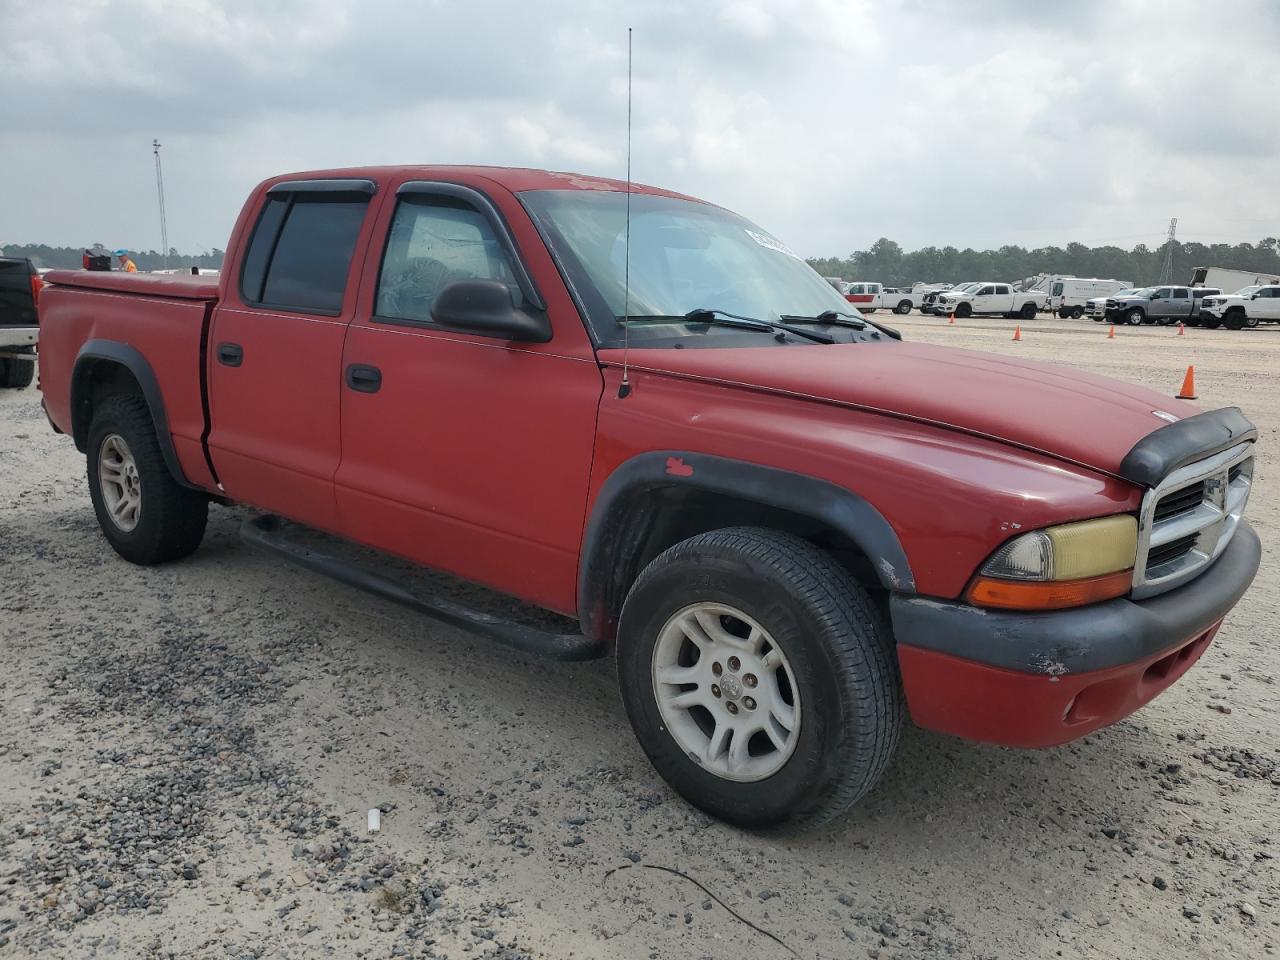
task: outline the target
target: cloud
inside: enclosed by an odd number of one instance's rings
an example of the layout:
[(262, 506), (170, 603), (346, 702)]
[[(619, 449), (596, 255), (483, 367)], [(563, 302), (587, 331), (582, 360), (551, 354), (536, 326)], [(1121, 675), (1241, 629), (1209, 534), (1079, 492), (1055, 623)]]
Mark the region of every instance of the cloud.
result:
[[(330, 0), (48, 0), (0, 6), (0, 170), (25, 188), (6, 198), (0, 241), (102, 242), (145, 248), (159, 243), (150, 139), (163, 140), (171, 242), (184, 250), (223, 246), (244, 195), (260, 179), (282, 171), (376, 162), (455, 162), (545, 166), (620, 177), (625, 170), (627, 25), (634, 26), (633, 170), (635, 178), (703, 197), (750, 216), (804, 254), (842, 254), (887, 235), (906, 246), (1159, 240), (1170, 215), (1204, 238), (1257, 239), (1280, 215), (1271, 185), (1280, 150), (1272, 81), (1279, 66), (1280, 6), (1261, 0), (1205, 6), (1193, 0), (1091, 0), (1069, 5), (1028, 5), (1019, 0), (861, 2), (833, 0), (661, 0), (631, 5), (589, 0), (430, 2)], [(1186, 51), (1191, 22), (1198, 54)]]

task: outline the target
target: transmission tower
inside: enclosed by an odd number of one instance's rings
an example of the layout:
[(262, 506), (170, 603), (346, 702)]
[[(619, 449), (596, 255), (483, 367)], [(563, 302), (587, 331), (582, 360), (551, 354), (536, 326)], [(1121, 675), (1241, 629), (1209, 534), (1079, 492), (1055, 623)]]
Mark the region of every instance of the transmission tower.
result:
[(1173, 217), (1171, 221), (1167, 232), (1167, 238), (1165, 246), (1165, 253), (1158, 282), (1161, 286), (1172, 283), (1173, 261), (1173, 255), (1176, 238), (1177, 217)]

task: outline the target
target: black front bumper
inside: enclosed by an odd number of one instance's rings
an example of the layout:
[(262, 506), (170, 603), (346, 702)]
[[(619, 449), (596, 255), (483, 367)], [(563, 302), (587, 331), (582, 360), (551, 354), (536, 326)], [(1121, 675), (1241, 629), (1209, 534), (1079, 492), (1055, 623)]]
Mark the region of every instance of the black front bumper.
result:
[(1118, 666), (1151, 657), (1206, 630), (1225, 616), (1245, 593), (1259, 568), (1261, 553), (1260, 540), (1247, 521), (1242, 520), (1225, 551), (1205, 572), (1180, 588), (1142, 601), (1118, 599), (1079, 608), (1048, 612), (1020, 612), (989, 610), (965, 604), (905, 595), (893, 595), (891, 602), (892, 623), (897, 642), (1001, 668), (1028, 673), (1044, 673), (1048, 669), (1074, 674)]

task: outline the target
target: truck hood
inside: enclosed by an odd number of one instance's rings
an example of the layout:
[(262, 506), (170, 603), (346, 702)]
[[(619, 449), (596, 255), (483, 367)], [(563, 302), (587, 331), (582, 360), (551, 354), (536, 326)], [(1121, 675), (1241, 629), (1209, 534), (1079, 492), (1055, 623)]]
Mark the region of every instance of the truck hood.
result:
[[(997, 356), (974, 351), (902, 342), (748, 348), (630, 349), (630, 369), (701, 380), (873, 411), (981, 435), (1117, 475), (1120, 462), (1139, 439), (1170, 422), (1202, 412), (1196, 406), (1146, 389), (1070, 368)], [(622, 350), (601, 350), (599, 356), (606, 365), (621, 366)]]

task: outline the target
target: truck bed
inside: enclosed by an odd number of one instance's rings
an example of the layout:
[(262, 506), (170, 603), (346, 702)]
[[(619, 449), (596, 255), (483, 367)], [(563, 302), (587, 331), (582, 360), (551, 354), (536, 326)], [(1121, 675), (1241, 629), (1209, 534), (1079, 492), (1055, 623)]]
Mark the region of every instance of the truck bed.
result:
[[(218, 278), (183, 275), (156, 275), (63, 270), (48, 272), (41, 298), (41, 346), (39, 362), (41, 387), (50, 419), (62, 432), (73, 433), (72, 383), (78, 360), (92, 362), (100, 340), (113, 344), (110, 349), (136, 351), (153, 377), (153, 387), (162, 401), (179, 466), (188, 482), (211, 490), (216, 486), (201, 444), (208, 423), (203, 392), (205, 343), (209, 319), (218, 297)], [(141, 384), (145, 396), (150, 387)]]

